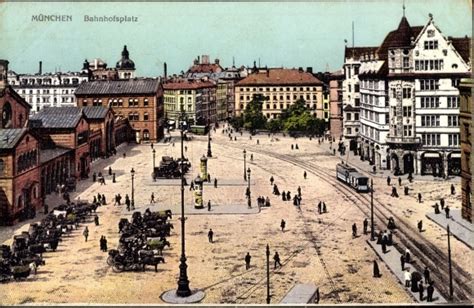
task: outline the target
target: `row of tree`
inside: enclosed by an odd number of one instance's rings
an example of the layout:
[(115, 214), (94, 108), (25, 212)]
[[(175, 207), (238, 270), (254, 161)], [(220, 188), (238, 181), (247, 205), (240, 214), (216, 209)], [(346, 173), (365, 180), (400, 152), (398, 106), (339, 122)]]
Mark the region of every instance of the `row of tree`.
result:
[(266, 129), (272, 132), (284, 131), (291, 134), (297, 132), (305, 133), (311, 135), (322, 135), (326, 128), (326, 124), (323, 119), (319, 119), (313, 116), (307, 107), (305, 102), (302, 98), (296, 102), (282, 112), (279, 118), (267, 120), (262, 111), (264, 102), (269, 98), (262, 95), (254, 95), (252, 101), (248, 103), (243, 113), (243, 115), (235, 117), (231, 120), (231, 124), (237, 129), (243, 128), (252, 131), (259, 129)]

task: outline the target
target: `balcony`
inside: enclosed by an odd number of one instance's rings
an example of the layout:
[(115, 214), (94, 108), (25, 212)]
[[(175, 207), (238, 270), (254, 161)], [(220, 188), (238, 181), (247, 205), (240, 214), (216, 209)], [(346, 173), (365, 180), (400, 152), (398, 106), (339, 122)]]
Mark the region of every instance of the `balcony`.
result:
[(386, 143), (389, 144), (421, 144), (421, 138), (419, 137), (395, 137), (387, 136), (386, 139)]

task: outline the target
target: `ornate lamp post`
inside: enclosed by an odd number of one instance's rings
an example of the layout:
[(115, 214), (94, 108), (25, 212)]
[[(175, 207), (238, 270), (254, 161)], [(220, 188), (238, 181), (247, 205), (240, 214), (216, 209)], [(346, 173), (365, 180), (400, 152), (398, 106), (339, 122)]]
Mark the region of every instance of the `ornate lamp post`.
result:
[(244, 148), (243, 152), (244, 162), (244, 173), (243, 171), (244, 176), (244, 180), (247, 181), (246, 168), (246, 151)]
[[(192, 293), (189, 286), (189, 281), (187, 275), (187, 268), (185, 252), (185, 227), (184, 204), (184, 164), (181, 164), (181, 252), (180, 263), (179, 267), (180, 271), (178, 282), (178, 287), (176, 293), (177, 297), (189, 297)], [(184, 125), (181, 125), (180, 135), (181, 137), (181, 161), (184, 162), (184, 140), (183, 135)], [(181, 104), (181, 113), (180, 118), (181, 122), (185, 120), (184, 105), (185, 104)]]
[(154, 149), (152, 150), (153, 158), (153, 180), (156, 181), (155, 169), (156, 165), (155, 162), (155, 158), (156, 150)]
[(132, 185), (131, 196), (131, 208), (133, 211), (134, 207), (134, 179), (135, 171), (132, 167), (131, 172), (131, 181)]
[(251, 172), (250, 168), (247, 169), (248, 177), (247, 175), (248, 185), (248, 207), (251, 208), (251, 196), (250, 185), (250, 181), (251, 177), (250, 179)]

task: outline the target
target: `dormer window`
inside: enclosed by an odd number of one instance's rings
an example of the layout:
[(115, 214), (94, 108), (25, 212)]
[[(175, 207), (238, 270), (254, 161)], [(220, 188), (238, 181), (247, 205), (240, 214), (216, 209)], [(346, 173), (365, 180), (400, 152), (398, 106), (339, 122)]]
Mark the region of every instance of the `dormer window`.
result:
[(433, 30), (428, 30), (427, 32), (427, 36), (430, 37), (434, 37), (435, 33), (435, 31)]

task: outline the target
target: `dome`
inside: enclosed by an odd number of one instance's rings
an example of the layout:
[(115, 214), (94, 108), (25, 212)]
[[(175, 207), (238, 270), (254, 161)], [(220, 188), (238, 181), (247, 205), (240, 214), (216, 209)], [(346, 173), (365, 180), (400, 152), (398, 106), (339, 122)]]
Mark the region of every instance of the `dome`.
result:
[(129, 58), (129, 53), (127, 49), (127, 46), (125, 45), (123, 50), (122, 53), (122, 57), (116, 64), (116, 68), (118, 69), (122, 69), (135, 70), (135, 65), (133, 61)]

